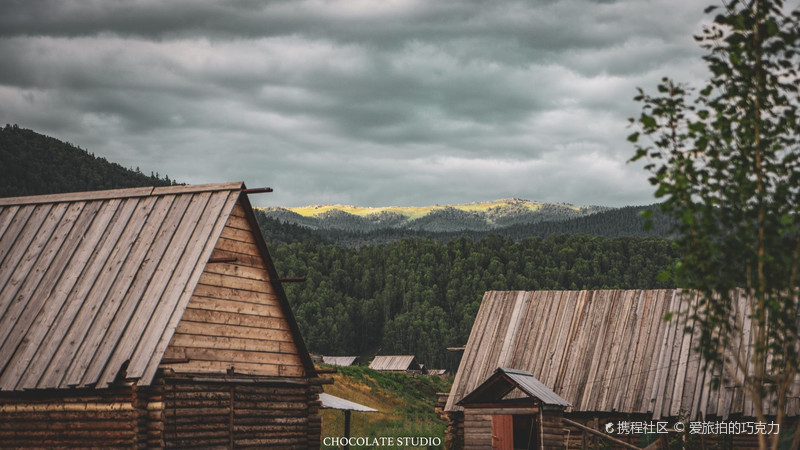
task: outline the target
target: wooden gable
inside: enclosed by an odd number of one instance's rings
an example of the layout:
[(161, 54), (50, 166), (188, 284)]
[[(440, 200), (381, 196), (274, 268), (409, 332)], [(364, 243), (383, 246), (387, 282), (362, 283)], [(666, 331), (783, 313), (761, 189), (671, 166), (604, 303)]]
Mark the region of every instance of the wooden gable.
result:
[(136, 380), (139, 386), (150, 385), (159, 367), (206, 372), (225, 372), (232, 366), (241, 373), (293, 377), (316, 375), (255, 219), (243, 182), (219, 184), (141, 188), (0, 199), (0, 391), (81, 387), (105, 388), (119, 379)]
[(224, 227), (162, 360), (161, 368), (171, 369), (177, 373), (224, 373), (231, 370), (236, 373), (263, 376), (302, 377), (313, 373), (313, 368), (281, 288), (246, 198), (242, 197), (234, 207)]

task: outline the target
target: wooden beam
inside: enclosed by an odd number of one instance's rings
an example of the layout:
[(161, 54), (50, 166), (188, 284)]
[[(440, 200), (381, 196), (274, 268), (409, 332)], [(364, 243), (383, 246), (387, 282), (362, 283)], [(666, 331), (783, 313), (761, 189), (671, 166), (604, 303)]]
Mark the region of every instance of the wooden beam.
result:
[(265, 193), (269, 193), (273, 192), (273, 189), (268, 187), (264, 187), (262, 188), (258, 188), (244, 189), (243, 192), (248, 194)]
[(217, 258), (210, 258), (207, 263), (230, 263), (235, 262), (239, 259), (235, 257), (221, 257)]

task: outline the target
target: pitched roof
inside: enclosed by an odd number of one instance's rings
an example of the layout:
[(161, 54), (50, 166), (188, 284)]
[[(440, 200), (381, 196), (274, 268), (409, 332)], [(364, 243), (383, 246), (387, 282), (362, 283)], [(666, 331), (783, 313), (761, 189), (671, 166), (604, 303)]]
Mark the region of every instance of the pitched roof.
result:
[(421, 370), (419, 364), (417, 364), (413, 355), (383, 355), (381, 356), (375, 356), (369, 366), (372, 370), (387, 371)]
[(323, 363), (337, 366), (346, 367), (350, 366), (354, 364), (358, 356), (323, 356)]
[[(149, 384), (230, 214), (240, 196), (247, 204), (243, 182), (210, 185), (155, 187), (0, 199), (0, 390), (81, 386), (106, 386), (121, 374), (144, 385)], [(306, 366), (314, 368), (305, 352)], [(300, 339), (301, 358), (305, 349)]]
[[(745, 399), (740, 387), (725, 385), (719, 390), (711, 389), (712, 375), (704, 370), (699, 356), (691, 350), (696, 344), (693, 335), (683, 333), (684, 323), (679, 320), (663, 321), (665, 314), (672, 311), (686, 311), (688, 302), (682, 301), (680, 290), (597, 290), (591, 291), (494, 291), (486, 292), (475, 321), (445, 408), (448, 412), (461, 409), (456, 403), (475, 389), (499, 367), (513, 367), (527, 371), (545, 386), (574, 406), (573, 411), (597, 412), (652, 413), (654, 419), (687, 414), (691, 419), (702, 415), (727, 418), (731, 413), (754, 417), (753, 405)], [(746, 316), (746, 298), (738, 293), (734, 307), (737, 317)], [(793, 399), (789, 406), (789, 416), (800, 414), (800, 401)]]
[(517, 387), (528, 396), (538, 399), (543, 404), (566, 408), (571, 405), (538, 380), (529, 372), (510, 368), (500, 367), (484, 382), (458, 402), (459, 406), (469, 403), (484, 403), (500, 401)]

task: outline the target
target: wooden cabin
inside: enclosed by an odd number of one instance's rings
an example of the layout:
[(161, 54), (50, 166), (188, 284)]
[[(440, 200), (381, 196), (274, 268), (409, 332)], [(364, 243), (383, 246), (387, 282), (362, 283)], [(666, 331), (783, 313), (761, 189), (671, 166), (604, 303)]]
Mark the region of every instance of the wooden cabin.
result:
[(321, 426), (318, 395), (323, 381), (314, 369), (259, 229), (243, 183), (143, 188), (0, 199), (0, 447), (90, 447), (319, 448)]
[(562, 415), (565, 408), (570, 407), (569, 403), (533, 377), (531, 373), (525, 371), (500, 367), (484, 382), (457, 403), (464, 409), (464, 441), (473, 446), (505, 450), (537, 448), (560, 448), (563, 439), (562, 426)]
[(417, 373), (419, 374), (423, 373), (423, 368), (416, 360), (414, 355), (383, 355), (379, 356), (375, 356), (368, 367), (374, 370), (383, 371)]
[[(448, 424), (445, 439), (446, 448), (486, 449), (500, 441), (510, 442), (527, 421), (515, 416), (534, 417), (535, 422), (550, 425), (546, 433), (542, 433), (532, 448), (643, 448), (662, 436), (635, 434), (608, 434), (603, 432), (606, 423), (664, 421), (671, 424), (680, 419), (694, 421), (754, 421), (754, 407), (740, 387), (729, 383), (716, 390), (711, 387), (716, 375), (704, 370), (699, 356), (692, 349), (697, 335), (684, 334), (684, 326), (679, 320), (663, 321), (666, 312), (687, 310), (680, 290), (596, 290), (592, 291), (492, 291), (485, 294), (442, 414)], [(756, 435), (728, 435), (706, 436), (706, 445), (718, 444), (722, 448), (758, 448)], [(782, 433), (796, 433), (800, 411), (800, 382), (799, 378), (791, 392)], [(543, 409), (553, 394), (570, 406), (562, 407), (560, 423), (538, 409)], [(525, 390), (507, 380), (499, 384), (498, 378), (507, 377), (513, 371), (523, 371), (536, 389)], [(737, 317), (744, 317), (747, 302), (743, 295), (737, 294), (734, 310)], [(775, 416), (775, 405), (765, 405), (768, 416)], [(491, 408), (481, 409), (481, 403), (491, 403)], [(524, 404), (525, 410), (519, 410), (515, 402)], [(736, 350), (747, 353), (749, 346)], [(510, 420), (496, 416), (513, 416)]]

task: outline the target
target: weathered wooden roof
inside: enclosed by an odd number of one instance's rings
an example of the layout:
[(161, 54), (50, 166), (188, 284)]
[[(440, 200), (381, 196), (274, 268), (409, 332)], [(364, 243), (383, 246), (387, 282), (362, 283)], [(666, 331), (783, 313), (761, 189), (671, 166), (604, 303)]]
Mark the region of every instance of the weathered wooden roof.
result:
[(334, 409), (355, 411), (368, 412), (377, 412), (379, 410), (363, 405), (326, 393), (319, 393), (319, 399), (321, 403), (321, 407), (327, 409)]
[[(447, 411), (460, 410), (456, 403), (486, 380), (499, 366), (524, 370), (571, 404), (576, 412), (615, 412), (652, 414), (654, 419), (684, 414), (692, 418), (703, 416), (727, 417), (734, 414), (754, 417), (753, 406), (738, 386), (724, 385), (718, 390), (711, 389), (712, 374), (703, 370), (699, 355), (691, 350), (696, 344), (694, 335), (684, 333), (684, 323), (679, 320), (663, 321), (666, 312), (685, 311), (688, 307), (679, 290), (598, 290), (594, 291), (493, 291), (486, 293), (475, 321), (446, 406)], [(736, 317), (745, 317), (746, 299), (738, 293), (735, 302)], [(792, 416), (800, 414), (800, 402), (795, 391), (791, 396), (788, 413)]]
[(395, 371), (418, 370), (422, 370), (415, 360), (414, 355), (384, 355), (380, 356), (375, 356), (369, 366), (372, 370), (387, 371)]
[(350, 366), (354, 364), (358, 356), (323, 356), (323, 363), (336, 366), (346, 367)]
[(499, 401), (516, 388), (528, 396), (538, 399), (542, 404), (565, 408), (571, 405), (539, 381), (529, 372), (521, 370), (500, 367), (486, 380), (457, 403), (461, 405), (472, 403), (486, 403)]
[[(231, 212), (244, 189), (243, 182), (222, 184), (144, 188), (0, 199), (0, 390), (106, 386), (120, 376), (149, 384)], [(306, 366), (313, 368), (306, 351)], [(301, 339), (298, 346), (305, 352)]]

